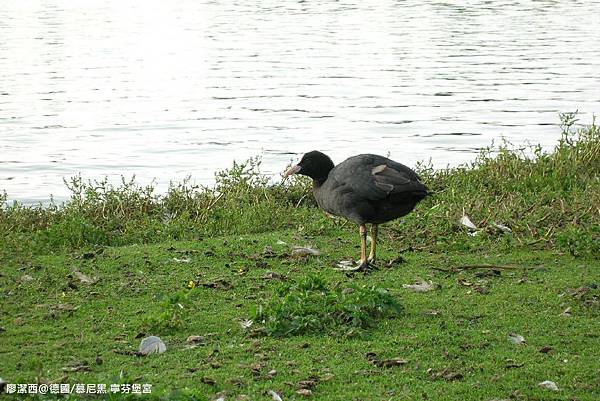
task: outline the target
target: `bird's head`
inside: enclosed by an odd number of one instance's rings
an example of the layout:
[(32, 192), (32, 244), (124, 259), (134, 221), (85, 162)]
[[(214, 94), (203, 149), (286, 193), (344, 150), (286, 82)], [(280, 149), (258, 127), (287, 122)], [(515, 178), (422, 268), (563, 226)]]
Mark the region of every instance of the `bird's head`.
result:
[(322, 152), (316, 151), (311, 151), (304, 155), (298, 164), (294, 165), (286, 171), (285, 177), (295, 174), (299, 174), (307, 176), (311, 178), (319, 185), (323, 183), (327, 178), (330, 171), (334, 168), (334, 164), (330, 158)]

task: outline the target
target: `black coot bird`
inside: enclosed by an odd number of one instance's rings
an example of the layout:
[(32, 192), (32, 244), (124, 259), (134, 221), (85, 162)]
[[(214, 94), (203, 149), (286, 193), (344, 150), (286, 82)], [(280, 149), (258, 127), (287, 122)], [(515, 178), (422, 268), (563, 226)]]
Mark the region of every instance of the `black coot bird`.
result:
[[(367, 270), (376, 257), (376, 246), (378, 225), (398, 218), (411, 212), (416, 205), (429, 194), (428, 190), (414, 171), (408, 167), (384, 157), (372, 154), (363, 154), (351, 157), (336, 166), (328, 156), (318, 151), (312, 151), (305, 154), (297, 165), (293, 166), (286, 172), (286, 176), (297, 174), (305, 175), (313, 179), (313, 192), (319, 207), (331, 214), (343, 217), (360, 225), (361, 255), (359, 270)], [(371, 248), (368, 259), (366, 253), (367, 223), (371, 224)]]

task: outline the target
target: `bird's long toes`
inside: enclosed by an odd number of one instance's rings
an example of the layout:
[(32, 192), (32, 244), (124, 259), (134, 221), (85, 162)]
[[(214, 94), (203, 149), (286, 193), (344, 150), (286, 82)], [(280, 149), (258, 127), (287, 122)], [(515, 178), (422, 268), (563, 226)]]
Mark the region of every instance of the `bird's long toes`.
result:
[(364, 261), (357, 267), (356, 271), (367, 273), (371, 271), (373, 267), (368, 261)]
[(344, 260), (335, 264), (337, 265), (336, 270), (348, 272), (352, 273), (356, 272), (360, 272), (367, 273), (373, 270), (375, 266), (367, 260), (361, 261), (357, 264), (350, 260)]

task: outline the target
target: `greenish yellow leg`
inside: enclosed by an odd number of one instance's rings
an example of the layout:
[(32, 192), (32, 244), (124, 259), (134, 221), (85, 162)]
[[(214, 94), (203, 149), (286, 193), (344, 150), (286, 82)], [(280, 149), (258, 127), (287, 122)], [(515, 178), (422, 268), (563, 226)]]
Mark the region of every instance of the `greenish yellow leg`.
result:
[(361, 240), (361, 253), (360, 266), (367, 265), (366, 250), (367, 229), (366, 225), (362, 224), (361, 224), (359, 228)]
[(371, 246), (370, 253), (368, 259), (368, 263), (372, 263), (375, 261), (376, 257), (377, 238), (378, 232), (378, 225), (376, 224), (372, 224), (371, 229)]

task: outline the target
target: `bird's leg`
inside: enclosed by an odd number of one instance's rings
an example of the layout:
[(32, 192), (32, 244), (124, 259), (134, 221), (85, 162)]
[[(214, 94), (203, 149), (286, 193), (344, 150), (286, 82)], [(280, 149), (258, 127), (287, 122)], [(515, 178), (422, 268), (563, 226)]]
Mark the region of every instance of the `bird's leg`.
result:
[(360, 264), (358, 268), (359, 271), (365, 271), (369, 269), (369, 264), (367, 260), (366, 253), (367, 228), (365, 224), (361, 224), (359, 228), (360, 235), (361, 239), (361, 255)]
[(369, 256), (367, 260), (369, 264), (371, 264), (375, 262), (376, 256), (377, 238), (378, 232), (378, 225), (376, 224), (372, 224), (371, 229), (371, 247)]

